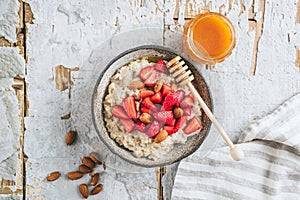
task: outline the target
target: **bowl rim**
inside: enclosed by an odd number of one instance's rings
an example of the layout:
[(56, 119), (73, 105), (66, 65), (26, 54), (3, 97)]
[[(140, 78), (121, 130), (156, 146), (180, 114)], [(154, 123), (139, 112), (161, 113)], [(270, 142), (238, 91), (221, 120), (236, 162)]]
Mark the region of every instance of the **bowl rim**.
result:
[[(136, 162), (125, 157), (117, 153), (106, 141), (102, 136), (97, 126), (95, 114), (94, 112), (95, 108), (94, 103), (95, 105), (95, 95), (96, 95), (99, 84), (105, 74), (111, 65), (122, 57), (132, 52), (144, 49), (156, 49), (161, 50), (168, 51), (181, 57), (184, 61), (193, 66), (195, 65), (190, 62), (190, 61), (180, 54), (172, 49), (165, 47), (157, 45), (141, 45), (124, 51), (116, 56), (105, 66), (100, 75), (99, 75), (93, 91), (91, 105), (92, 118), (93, 124), (98, 136), (108, 149), (114, 154), (126, 161), (137, 166), (143, 167), (147, 168), (160, 167), (173, 164), (180, 161), (185, 158), (189, 156), (193, 153), (197, 151), (209, 133), (212, 125), (211, 120), (209, 125), (205, 136), (202, 142), (202, 143), (197, 144), (195, 148), (191, 151), (190, 151), (185, 155), (174, 160), (170, 161), (164, 162), (160, 164), (154, 163), (156, 164), (144, 164)], [(207, 87), (208, 92), (211, 103), (211, 109), (213, 113), (214, 107), (213, 101), (212, 97), (211, 92), (204, 78), (200, 72), (197, 68), (198, 67), (194, 67), (198, 73), (199, 73)]]

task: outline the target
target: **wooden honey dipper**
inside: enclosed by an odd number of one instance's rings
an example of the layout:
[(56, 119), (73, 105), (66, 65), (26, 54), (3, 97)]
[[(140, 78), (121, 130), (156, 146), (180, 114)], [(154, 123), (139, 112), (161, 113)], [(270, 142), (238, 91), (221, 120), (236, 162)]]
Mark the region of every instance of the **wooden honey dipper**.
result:
[(188, 68), (188, 67), (185, 63), (180, 56), (176, 56), (176, 57), (169, 61), (166, 65), (171, 75), (179, 85), (187, 85), (190, 89), (191, 91), (198, 101), (201, 107), (212, 122), (229, 147), (230, 149), (230, 153), (232, 158), (237, 161), (242, 160), (244, 157), (244, 152), (234, 145), (226, 133), (208, 107), (195, 88), (191, 82), (194, 78), (193, 74), (192, 73)]

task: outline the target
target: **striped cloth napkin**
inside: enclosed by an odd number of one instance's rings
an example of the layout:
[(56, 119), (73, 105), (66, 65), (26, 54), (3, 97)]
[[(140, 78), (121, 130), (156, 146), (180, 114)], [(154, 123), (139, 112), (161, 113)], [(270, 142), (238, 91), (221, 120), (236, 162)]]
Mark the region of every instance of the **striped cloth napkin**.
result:
[(237, 199), (241, 200), (246, 199), (288, 199), (292, 200), (296, 199), (300, 199), (300, 93), (286, 102), (269, 115), (249, 126), (247, 130), (241, 136), (238, 142), (238, 147), (245, 152), (245, 156), (244, 160), (237, 162), (232, 160), (229, 154), (228, 147), (223, 147), (215, 149), (206, 157), (201, 159), (196, 153), (182, 161), (179, 166), (175, 179), (172, 194), (172, 200), (220, 199)]

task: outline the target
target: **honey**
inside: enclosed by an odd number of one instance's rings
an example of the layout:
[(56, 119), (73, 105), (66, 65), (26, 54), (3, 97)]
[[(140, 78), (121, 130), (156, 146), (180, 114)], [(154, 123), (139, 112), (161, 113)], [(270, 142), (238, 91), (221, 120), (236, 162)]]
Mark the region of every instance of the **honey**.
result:
[(185, 36), (184, 41), (184, 46), (191, 58), (202, 63), (213, 64), (224, 61), (224, 59), (230, 55), (235, 45), (236, 39), (234, 28), (230, 21), (224, 16), (218, 13), (210, 12), (205, 12), (207, 13), (197, 15), (194, 19), (189, 22), (185, 28), (184, 32)]

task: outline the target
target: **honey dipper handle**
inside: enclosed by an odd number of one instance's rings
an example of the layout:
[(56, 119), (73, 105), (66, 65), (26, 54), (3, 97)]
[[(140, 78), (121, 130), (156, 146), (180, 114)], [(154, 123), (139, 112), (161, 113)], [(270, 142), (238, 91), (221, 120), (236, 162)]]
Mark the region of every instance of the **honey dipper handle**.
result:
[(191, 91), (198, 101), (201, 107), (212, 122), (225, 141), (229, 147), (230, 148), (230, 152), (233, 159), (238, 161), (239, 160), (243, 159), (244, 155), (243, 151), (239, 149), (238, 148), (238, 147), (234, 145), (226, 133), (217, 120), (211, 111), (206, 104), (190, 81), (189, 80), (187, 84)]

